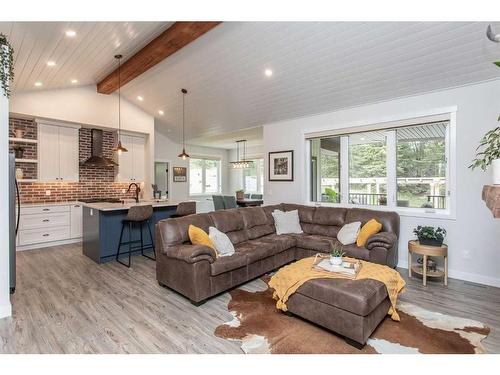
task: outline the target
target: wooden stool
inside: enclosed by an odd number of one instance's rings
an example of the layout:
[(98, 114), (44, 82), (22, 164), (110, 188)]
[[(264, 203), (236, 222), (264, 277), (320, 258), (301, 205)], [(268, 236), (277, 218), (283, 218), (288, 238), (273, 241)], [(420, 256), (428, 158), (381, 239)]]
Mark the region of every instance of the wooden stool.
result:
[[(412, 277), (412, 271), (423, 276), (423, 285), (426, 286), (427, 281), (427, 277), (444, 277), (444, 285), (447, 286), (448, 282), (447, 280), (448, 276), (448, 249), (447, 245), (443, 244), (440, 246), (436, 246), (420, 245), (419, 241), (415, 240), (410, 240), (408, 243), (408, 265), (409, 277)], [(436, 271), (427, 271), (427, 261), (429, 256), (440, 257), (444, 257), (444, 271), (436, 269)], [(423, 256), (423, 262), (422, 267), (416, 265), (412, 265), (412, 254), (414, 253)]]

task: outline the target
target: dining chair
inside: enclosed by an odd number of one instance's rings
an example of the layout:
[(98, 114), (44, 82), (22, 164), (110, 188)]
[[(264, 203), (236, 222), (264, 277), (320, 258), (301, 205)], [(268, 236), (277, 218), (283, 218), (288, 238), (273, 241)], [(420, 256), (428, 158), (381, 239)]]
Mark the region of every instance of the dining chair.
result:
[(223, 196), (224, 206), (225, 209), (237, 208), (237, 205), (235, 196)]
[(212, 198), (214, 206), (214, 210), (221, 210), (225, 208), (223, 196), (221, 195), (212, 195)]
[(250, 197), (250, 193), (245, 193), (244, 196), (245, 199), (249, 199)]
[(263, 194), (252, 194), (251, 197), (251, 199), (261, 199), (263, 198)]

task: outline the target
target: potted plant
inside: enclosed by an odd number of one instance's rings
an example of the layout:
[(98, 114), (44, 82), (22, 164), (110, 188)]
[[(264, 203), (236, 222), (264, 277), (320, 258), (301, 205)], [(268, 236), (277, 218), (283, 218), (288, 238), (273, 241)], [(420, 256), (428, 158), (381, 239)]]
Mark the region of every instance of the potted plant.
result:
[(430, 226), (417, 226), (413, 231), (416, 236), (417, 236), (419, 241), (421, 245), (434, 246), (442, 246), (443, 242), (446, 235), (446, 229), (439, 227), (435, 228)]
[(342, 251), (342, 245), (340, 245), (340, 244), (336, 242), (332, 244), (330, 255), (330, 263), (333, 265), (340, 266), (343, 262), (342, 258), (345, 254), (346, 253)]
[(236, 199), (239, 200), (243, 200), (244, 198), (244, 190), (242, 189), (238, 189), (240, 190), (236, 190)]
[[(481, 140), (479, 145), (476, 150), (477, 152), (476, 157), (468, 168), (474, 169), (478, 167), (485, 171), (490, 165), (492, 166), (493, 184), (500, 185), (500, 126), (487, 132)], [(500, 115), (497, 120), (500, 121)]]

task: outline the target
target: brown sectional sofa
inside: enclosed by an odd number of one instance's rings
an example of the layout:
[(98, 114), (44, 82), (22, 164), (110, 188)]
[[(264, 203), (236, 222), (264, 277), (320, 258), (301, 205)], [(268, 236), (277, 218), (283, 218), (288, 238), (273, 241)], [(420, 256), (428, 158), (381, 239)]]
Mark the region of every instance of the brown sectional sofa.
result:
[[(157, 279), (160, 284), (176, 291), (190, 299), (193, 303), (198, 304), (215, 295), (267, 273), (295, 260), (321, 253), (329, 253), (332, 241), (336, 241), (337, 233), (344, 224), (356, 221), (364, 223), (373, 218), (379, 221), (383, 226), (382, 231), (370, 237), (364, 247), (359, 247), (355, 244), (342, 247), (348, 256), (395, 267), (397, 260), (397, 251), (399, 231), (399, 216), (396, 212), (379, 211), (355, 208), (317, 207), (283, 203), (278, 205), (222, 210), (162, 220), (156, 225)], [(188, 236), (188, 227), (191, 223), (208, 232), (209, 226), (214, 226), (228, 235), (237, 252), (231, 256), (217, 258), (215, 251), (209, 247), (190, 244)], [(271, 213), (276, 209), (284, 211), (298, 210), (303, 234), (293, 234), (277, 235)]]

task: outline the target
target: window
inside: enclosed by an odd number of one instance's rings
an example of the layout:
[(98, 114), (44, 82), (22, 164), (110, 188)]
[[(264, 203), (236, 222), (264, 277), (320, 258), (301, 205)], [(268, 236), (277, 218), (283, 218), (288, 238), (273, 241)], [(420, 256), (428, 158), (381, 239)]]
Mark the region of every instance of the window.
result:
[(449, 121), (445, 120), (398, 127), (310, 139), (310, 189), (312, 201), (349, 204), (365, 206), (385, 206), (438, 211), (449, 209), (447, 156), (449, 144), (448, 134)]
[(252, 167), (248, 168), (242, 170), (243, 174), (243, 188), (246, 193), (263, 193), (264, 175), (264, 162), (262, 158), (260, 159), (252, 159), (253, 163)]
[(316, 201), (336, 203), (340, 203), (340, 137), (328, 137), (330, 138), (317, 139), (311, 140), (311, 180), (313, 183), (311, 190), (312, 200)]
[(376, 131), (374, 132), (360, 133), (348, 135), (349, 143), (349, 203), (365, 205), (387, 205), (387, 185), (386, 162), (386, 136), (384, 131)]
[(429, 124), (404, 128), (396, 130), (397, 150), (397, 207), (418, 207), (442, 209), (446, 209), (446, 150), (445, 146), (446, 132), (446, 123), (439, 123)]
[(221, 189), (220, 184), (220, 160), (205, 158), (190, 158), (189, 163), (189, 191), (190, 195), (198, 195), (220, 193)]

